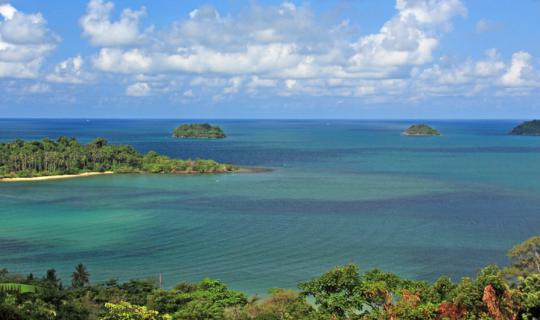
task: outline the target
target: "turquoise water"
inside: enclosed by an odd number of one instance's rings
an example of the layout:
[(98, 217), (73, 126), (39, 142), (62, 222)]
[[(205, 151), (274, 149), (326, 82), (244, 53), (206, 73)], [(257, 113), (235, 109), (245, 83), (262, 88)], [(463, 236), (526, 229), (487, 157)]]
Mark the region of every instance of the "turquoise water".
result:
[(101, 135), (113, 143), (131, 144), (143, 153), (150, 150), (181, 158), (209, 158), (244, 165), (274, 168), (273, 172), (200, 176), (148, 175), (115, 175), (30, 183), (0, 184), (0, 266), (23, 273), (43, 274), (46, 269), (55, 267), (66, 282), (74, 265), (80, 262), (87, 264), (94, 281), (154, 277), (162, 273), (167, 287), (184, 280), (195, 281), (207, 276), (221, 279), (234, 288), (251, 293), (263, 293), (270, 287), (295, 287), (297, 282), (315, 276), (335, 265), (354, 262), (364, 269), (376, 267), (418, 279), (432, 280), (443, 273), (455, 278), (473, 274), (482, 266), (492, 262), (505, 264), (505, 251), (512, 245), (540, 232), (540, 138), (509, 136), (505, 134), (520, 121), (429, 121), (445, 135), (441, 137), (403, 137), (398, 134), (414, 121), (292, 121), (216, 120), (230, 136), (225, 140), (173, 140), (169, 134), (179, 120), (0, 120), (0, 140), (55, 138), (61, 135), (73, 136), (85, 141)]

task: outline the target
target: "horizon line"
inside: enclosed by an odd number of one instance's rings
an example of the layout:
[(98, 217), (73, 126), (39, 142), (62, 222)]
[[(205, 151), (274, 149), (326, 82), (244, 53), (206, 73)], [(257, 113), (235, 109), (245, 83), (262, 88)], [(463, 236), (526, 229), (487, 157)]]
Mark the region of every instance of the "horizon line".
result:
[(143, 117), (113, 117), (109, 118), (95, 117), (0, 117), (0, 121), (3, 120), (219, 120), (275, 120), (304, 120), (308, 121), (327, 120), (350, 121), (397, 121), (418, 120), (439, 121), (443, 120), (464, 121), (482, 120), (489, 121), (505, 120), (510, 121), (520, 121), (531, 120), (540, 118), (479, 118), (417, 118), (413, 117), (407, 118), (323, 118), (325, 117), (317, 118), (297, 118), (293, 117), (287, 118), (288, 117), (264, 118), (228, 118), (190, 117), (183, 118), (167, 117), (158, 117), (154, 118), (150, 117), (147, 118)]

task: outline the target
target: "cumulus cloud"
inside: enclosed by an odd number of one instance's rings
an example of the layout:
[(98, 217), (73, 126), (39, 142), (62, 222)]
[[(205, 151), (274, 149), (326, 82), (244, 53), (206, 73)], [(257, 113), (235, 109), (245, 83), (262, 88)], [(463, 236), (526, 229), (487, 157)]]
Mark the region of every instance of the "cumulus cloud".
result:
[(131, 85), (126, 88), (126, 94), (127, 96), (138, 97), (149, 96), (151, 93), (151, 88), (149, 84), (144, 82), (139, 82)]
[(531, 78), (534, 76), (533, 69), (531, 62), (532, 58), (530, 54), (526, 52), (521, 51), (513, 54), (511, 64), (507, 71), (503, 74), (500, 80), (503, 85), (512, 87), (528, 85), (533, 85), (535, 81)]
[(429, 1), (415, 0), (397, 0), (396, 7), (397, 13), (394, 17), (384, 24), (379, 33), (366, 36), (360, 39), (354, 46), (356, 53), (351, 57), (350, 61), (354, 67), (366, 69), (374, 67), (381, 68), (391, 71), (396, 67), (407, 65), (419, 65), (432, 61), (432, 54), (439, 42), (438, 30), (448, 30), (452, 19), (457, 15), (463, 15), (467, 12), (460, 0), (433, 0)]
[[(135, 96), (175, 92), (177, 96), (190, 97), (195, 86), (199, 96), (214, 97), (216, 102), (243, 91), (254, 94), (360, 97), (380, 101), (394, 98), (415, 100), (433, 96), (458, 95), (466, 96), (491, 93), (523, 87), (533, 88), (538, 82), (533, 58), (526, 52), (516, 52), (510, 62), (493, 49), (488, 51), (483, 58), (454, 61), (450, 58), (434, 56), (445, 34), (452, 31), (452, 24), (455, 19), (468, 15), (462, 0), (396, 0), (394, 13), (375, 33), (358, 35), (350, 21), (322, 20), (307, 6), (286, 2), (276, 6), (260, 6), (255, 4), (238, 14), (222, 14), (213, 6), (202, 6), (193, 10), (185, 17), (159, 30), (152, 28), (141, 32), (139, 23), (146, 10), (124, 9), (117, 21), (110, 20), (114, 7), (113, 3), (100, 0), (90, 0), (86, 15), (80, 19), (83, 32), (98, 49), (91, 59), (93, 67), (100, 72), (115, 74), (135, 82), (126, 89), (126, 95)], [(485, 30), (489, 22), (481, 20), (476, 28)]]
[(111, 21), (111, 15), (114, 9), (114, 4), (111, 2), (105, 2), (102, 0), (91, 0), (87, 6), (87, 12), (80, 20), (80, 24), (83, 29), (83, 34), (87, 37), (93, 45), (100, 46), (121, 46), (130, 45), (136, 43), (141, 37), (139, 29), (139, 18), (145, 14), (145, 8), (143, 7), (138, 10), (124, 9), (118, 21)]
[(28, 14), (19, 11), (10, 4), (4, 4), (0, 6), (0, 77), (21, 78), (35, 78), (38, 74), (43, 60), (46, 55), (56, 48), (59, 38), (48, 29), (46, 21), (40, 13)]
[(50, 82), (60, 83), (81, 84), (86, 83), (92, 79), (92, 75), (91, 75), (83, 69), (84, 59), (79, 55), (67, 59), (59, 63), (54, 67), (54, 71), (46, 76), (45, 79)]
[[(218, 74), (226, 78), (247, 76), (253, 79), (266, 79), (262, 82), (250, 81), (246, 87), (252, 89), (257, 86), (274, 86), (280, 80), (296, 80), (328, 77), (335, 78), (387, 78), (403, 68), (424, 64), (429, 62), (442, 34), (450, 29), (452, 18), (465, 14), (466, 10), (460, 0), (398, 0), (396, 4), (396, 15), (383, 25), (378, 33), (364, 36), (353, 42), (349, 39), (349, 22), (343, 21), (333, 24), (321, 23), (309, 7), (296, 5), (286, 2), (276, 7), (261, 7), (254, 5), (248, 10), (236, 16), (223, 16), (212, 6), (204, 6), (192, 11), (186, 19), (174, 22), (170, 27), (160, 31), (153, 31), (152, 38), (157, 40), (151, 43), (135, 44), (140, 35), (137, 18), (124, 23), (131, 32), (119, 32), (131, 35), (125, 43), (132, 44), (131, 48), (119, 48), (116, 41), (96, 41), (100, 36), (110, 36), (110, 13), (114, 5), (97, 0), (89, 2), (89, 12), (81, 21), (89, 20), (88, 16), (98, 16), (100, 23), (93, 23), (104, 27), (93, 28), (91, 42), (102, 47), (93, 60), (94, 67), (104, 72), (131, 74), (179, 73), (186, 74)], [(224, 91), (229, 93), (237, 90), (236, 86), (227, 86)], [(87, 34), (86, 23), (82, 22), (83, 28)], [(122, 18), (115, 24), (121, 24)]]
[(526, 52), (515, 52), (509, 61), (504, 61), (495, 49), (486, 50), (485, 58), (475, 61), (469, 59), (464, 62), (455, 63), (444, 59), (434, 65), (420, 69), (416, 69), (410, 80), (411, 87), (409, 91), (415, 92), (415, 97), (446, 96), (476, 96), (480, 95), (491, 96), (514, 95), (527, 95), (535, 88), (540, 87), (540, 80), (538, 72), (534, 68), (531, 55)]

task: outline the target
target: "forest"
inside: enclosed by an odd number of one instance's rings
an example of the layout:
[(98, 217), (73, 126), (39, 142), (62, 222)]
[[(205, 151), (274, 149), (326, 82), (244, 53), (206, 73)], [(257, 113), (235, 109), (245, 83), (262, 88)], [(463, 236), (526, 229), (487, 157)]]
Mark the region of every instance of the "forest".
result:
[(207, 139), (218, 139), (225, 138), (226, 136), (223, 130), (219, 126), (211, 125), (207, 123), (193, 123), (191, 124), (184, 124), (179, 126), (173, 130), (173, 137), (178, 138), (184, 138)]
[(193, 160), (176, 160), (152, 151), (144, 155), (137, 152), (133, 147), (125, 145), (113, 145), (103, 138), (98, 138), (87, 144), (81, 144), (74, 138), (61, 137), (56, 140), (44, 139), (40, 141), (28, 141), (20, 140), (0, 143), (0, 178), (21, 177), (30, 177), (71, 174), (77, 174), (87, 172), (97, 172), (112, 171), (116, 173), (211, 173), (230, 172), (238, 169), (232, 165), (219, 163), (215, 161), (199, 159)]
[(182, 319), (271, 320), (306, 319), (310, 320), (387, 319), (492, 319), (496, 320), (519, 319), (529, 320), (540, 319), (540, 236), (529, 239), (508, 251), (510, 262), (504, 269), (492, 264), (480, 270), (474, 278), (466, 277), (455, 283), (446, 275), (431, 283), (403, 278), (395, 274), (376, 269), (362, 272), (353, 264), (336, 267), (318, 277), (298, 284), (298, 290), (284, 289), (271, 289), (265, 297), (250, 296), (229, 288), (222, 281), (206, 278), (197, 283), (180, 283), (170, 289), (162, 289), (156, 279), (134, 280), (122, 283), (114, 279), (101, 283), (93, 284), (90, 280), (90, 271), (82, 264), (77, 265), (71, 275), (70, 284), (65, 284), (59, 279), (54, 269), (47, 270), (44, 276), (11, 274), (6, 270), (0, 270), (0, 320), (69, 320), (163, 320)]

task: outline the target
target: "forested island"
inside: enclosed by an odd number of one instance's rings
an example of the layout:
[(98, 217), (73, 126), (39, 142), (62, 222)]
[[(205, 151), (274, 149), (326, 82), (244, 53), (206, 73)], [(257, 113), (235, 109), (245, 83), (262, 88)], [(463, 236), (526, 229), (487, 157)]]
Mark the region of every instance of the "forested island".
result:
[(510, 134), (515, 135), (529, 135), (536, 136), (540, 135), (540, 120), (534, 120), (530, 121), (527, 121), (515, 127), (510, 133)]
[(18, 140), (11, 142), (0, 143), (0, 178), (25, 178), (49, 176), (75, 175), (89, 173), (105, 172), (124, 173), (167, 173), (171, 174), (190, 173), (220, 173), (237, 171), (239, 168), (229, 164), (224, 164), (211, 160), (176, 160), (152, 151), (144, 155), (137, 152), (133, 147), (125, 145), (112, 145), (102, 138), (98, 138), (87, 144), (81, 144), (74, 138), (61, 137), (56, 140), (44, 139), (40, 141), (28, 141)]
[(423, 124), (414, 124), (416, 125), (411, 125), (406, 131), (402, 132), (402, 135), (407, 136), (441, 136), (440, 132), (433, 128), (427, 125)]
[(48, 270), (42, 278), (32, 274), (26, 276), (9, 273), (6, 269), (0, 270), (0, 319), (19, 320), (182, 320), (205, 320), (210, 319), (241, 320), (365, 320), (394, 319), (398, 320), (519, 319), (527, 320), (540, 319), (540, 237), (533, 237), (509, 250), (510, 265), (502, 269), (493, 264), (480, 270), (474, 278), (465, 277), (456, 283), (444, 275), (432, 283), (402, 278), (395, 274), (375, 269), (361, 273), (356, 265), (351, 264), (334, 268), (320, 276), (299, 284), (299, 291), (287, 289), (272, 289), (263, 300), (229, 288), (221, 281), (207, 278), (197, 283), (180, 283), (171, 289), (161, 289), (158, 279), (134, 280), (122, 284), (115, 279), (94, 285), (90, 281), (90, 271), (82, 263), (76, 266), (71, 276), (70, 284), (62, 283), (54, 269)]
[(218, 139), (225, 138), (226, 136), (223, 130), (218, 126), (214, 126), (208, 123), (194, 123), (192, 124), (184, 124), (174, 129), (173, 133), (173, 137), (178, 138), (185, 138), (208, 139)]

